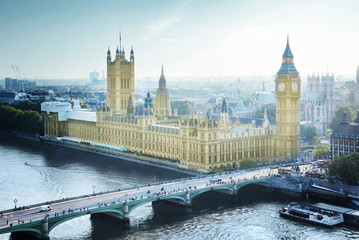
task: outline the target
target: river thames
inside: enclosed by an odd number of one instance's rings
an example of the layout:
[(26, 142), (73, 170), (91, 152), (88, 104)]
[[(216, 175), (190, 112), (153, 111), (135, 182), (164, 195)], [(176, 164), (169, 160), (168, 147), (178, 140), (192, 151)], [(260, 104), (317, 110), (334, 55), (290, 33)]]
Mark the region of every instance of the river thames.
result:
[[(153, 206), (149, 204), (138, 208), (130, 214), (131, 222), (131, 230), (123, 230), (118, 220), (108, 217), (98, 216), (94, 217), (86, 216), (71, 220), (59, 225), (50, 232), (50, 239), (54, 240), (73, 239), (99, 240), (116, 239), (286, 239), (359, 239), (359, 228), (346, 224), (330, 229), (281, 218), (277, 211), (287, 204), (294, 201), (299, 202), (305, 201), (278, 193), (266, 188), (253, 186), (247, 186), (240, 190), (239, 194), (240, 202), (235, 204), (231, 196), (211, 193), (204, 194), (194, 200), (193, 205), (193, 211), (190, 215), (181, 207), (170, 204), (160, 203)], [(97, 192), (129, 187), (190, 176), (186, 174), (86, 152), (31, 141), (7, 135), (0, 135), (0, 210), (14, 208), (14, 198), (18, 199), (19, 206), (74, 196)], [(0, 240), (11, 238), (9, 234), (0, 235)]]

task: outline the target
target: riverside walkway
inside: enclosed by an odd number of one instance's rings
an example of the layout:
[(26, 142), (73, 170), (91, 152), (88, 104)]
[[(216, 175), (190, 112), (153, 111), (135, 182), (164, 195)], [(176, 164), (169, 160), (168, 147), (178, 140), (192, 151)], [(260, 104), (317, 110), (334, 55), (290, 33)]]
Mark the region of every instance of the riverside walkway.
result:
[[(0, 234), (18, 232), (25, 232), (29, 234), (34, 235), (40, 239), (49, 239), (49, 235), (50, 231), (60, 224), (66, 221), (89, 214), (106, 214), (121, 219), (125, 228), (129, 228), (130, 224), (130, 213), (135, 209), (145, 204), (157, 201), (167, 201), (184, 206), (188, 212), (191, 212), (191, 204), (193, 199), (200, 194), (210, 191), (219, 192), (232, 195), (236, 201), (238, 198), (238, 190), (244, 186), (251, 184), (256, 184), (272, 186), (272, 179), (270, 169), (262, 169), (251, 171), (237, 171), (218, 174), (194, 177), (164, 182), (127, 189), (119, 189), (112, 191), (96, 193), (74, 197), (60, 199), (18, 208), (0, 211)], [(46, 205), (52, 208), (47, 212), (40, 212), (40, 206)]]

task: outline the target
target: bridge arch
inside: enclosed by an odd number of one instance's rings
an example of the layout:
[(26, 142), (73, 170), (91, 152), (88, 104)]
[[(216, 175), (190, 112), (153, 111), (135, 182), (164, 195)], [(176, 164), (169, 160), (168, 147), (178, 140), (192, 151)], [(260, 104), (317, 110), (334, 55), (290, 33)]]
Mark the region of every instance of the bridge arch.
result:
[(119, 210), (115, 209), (106, 209), (102, 210), (93, 212), (87, 212), (83, 214), (79, 215), (68, 215), (68, 217), (57, 221), (51, 222), (49, 222), (49, 226), (48, 231), (49, 233), (57, 226), (63, 223), (76, 218), (85, 216), (86, 215), (92, 214), (109, 213), (113, 213), (120, 214), (122, 218), (123, 217), (123, 213)]
[(263, 179), (259, 179), (255, 181), (250, 181), (249, 183), (249, 181), (241, 183), (240, 183), (236, 186), (238, 186), (237, 188), (237, 192), (242, 188), (249, 185), (259, 185), (271, 187), (271, 183), (270, 179), (262, 178)]
[(229, 194), (233, 194), (234, 192), (233, 188), (232, 188), (228, 186), (220, 186), (220, 184), (218, 188), (218, 186), (209, 187), (200, 191), (196, 192), (192, 194), (191, 195), (191, 201), (198, 196), (204, 193), (212, 191), (221, 192), (223, 192)]
[(147, 200), (149, 201), (144, 201), (132, 206), (130, 206), (129, 213), (129, 214), (134, 210), (139, 207), (144, 205), (148, 203), (164, 200), (178, 200), (184, 203), (182, 204), (185, 205), (186, 201), (184, 197), (178, 196), (168, 196), (162, 195), (164, 196), (154, 197)]
[(18, 232), (31, 233), (29, 234), (34, 233), (36, 234), (34, 235), (41, 236), (42, 234), (42, 233), (40, 229), (38, 228), (21, 228), (17, 229), (11, 230), (11, 233)]

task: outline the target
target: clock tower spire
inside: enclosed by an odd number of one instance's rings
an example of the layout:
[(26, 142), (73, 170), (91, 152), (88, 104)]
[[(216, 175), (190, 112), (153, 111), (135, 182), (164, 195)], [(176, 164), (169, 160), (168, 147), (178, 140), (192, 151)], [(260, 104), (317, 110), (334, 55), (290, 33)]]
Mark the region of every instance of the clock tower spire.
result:
[(299, 73), (294, 65), (293, 57), (294, 57), (289, 44), (289, 35), (287, 38), (287, 44), (282, 57), (282, 65), (277, 73), (275, 81), (276, 89), (276, 120), (277, 124), (276, 156), (282, 157), (287, 160), (297, 157), (300, 151), (300, 80)]

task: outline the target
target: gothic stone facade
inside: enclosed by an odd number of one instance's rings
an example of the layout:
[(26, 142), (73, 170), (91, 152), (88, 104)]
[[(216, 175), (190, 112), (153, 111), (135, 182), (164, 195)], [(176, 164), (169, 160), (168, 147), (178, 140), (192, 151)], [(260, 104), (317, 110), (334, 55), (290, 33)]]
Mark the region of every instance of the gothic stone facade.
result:
[[(220, 120), (216, 121), (200, 116), (192, 116), (187, 118), (161, 117), (167, 114), (167, 103), (165, 108), (153, 106), (156, 109), (160, 109), (159, 117), (155, 116), (150, 109), (143, 115), (128, 114), (128, 104), (134, 95), (133, 50), (131, 50), (131, 58), (129, 63), (124, 56), (124, 52), (117, 51), (115, 62), (111, 62), (111, 54), (109, 50), (107, 59), (108, 67), (108, 107), (99, 109), (94, 113), (95, 118), (91, 118), (91, 114), (66, 108), (59, 109), (55, 107), (46, 108), (50, 103), (44, 103), (45, 136), (51, 138), (68, 136), (99, 143), (125, 147), (128, 151), (159, 158), (164, 158), (203, 171), (209, 171), (217, 169), (230, 169), (237, 168), (243, 159), (249, 158), (258, 161), (285, 159), (296, 157), (299, 152), (299, 114), (300, 80), (293, 63), (293, 56), (290, 50), (288, 41), (283, 58), (282, 66), (277, 75), (276, 82), (277, 110), (277, 130), (269, 125), (242, 124), (238, 122), (233, 122), (229, 120), (226, 106), (223, 106)], [(162, 81), (162, 88), (160, 82), (160, 89), (167, 89)]]

